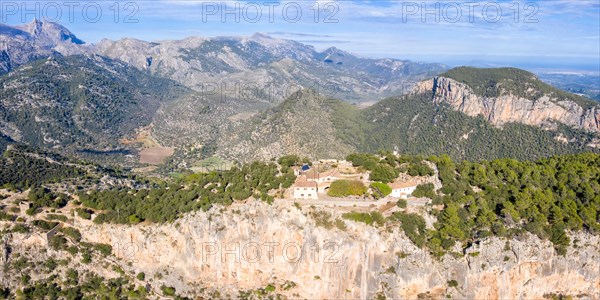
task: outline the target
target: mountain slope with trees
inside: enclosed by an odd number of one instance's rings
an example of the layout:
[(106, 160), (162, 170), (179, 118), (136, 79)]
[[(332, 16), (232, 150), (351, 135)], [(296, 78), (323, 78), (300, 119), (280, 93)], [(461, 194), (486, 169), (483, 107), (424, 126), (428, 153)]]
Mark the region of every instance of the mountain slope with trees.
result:
[(222, 136), (219, 144), (217, 154), (228, 159), (245, 161), (254, 159), (267, 160), (278, 157), (284, 154), (296, 154), (301, 156), (318, 157), (336, 157), (343, 153), (354, 152), (354, 148), (338, 139), (335, 126), (336, 120), (335, 116), (347, 112), (355, 112), (354, 106), (339, 100), (324, 97), (312, 90), (304, 90), (296, 93), (278, 106), (255, 117), (248, 122), (241, 123)]
[[(270, 157), (288, 153), (294, 153), (316, 158), (342, 158), (352, 150), (371, 152), (386, 150), (409, 154), (434, 155), (448, 154), (454, 159), (480, 160), (506, 157), (520, 159), (534, 159), (559, 154), (571, 154), (586, 151), (598, 152), (600, 137), (597, 133), (554, 121), (552, 127), (543, 127), (517, 122), (508, 122), (498, 126), (482, 115), (470, 115), (443, 101), (437, 101), (432, 90), (417, 89), (413, 92), (403, 96), (387, 98), (370, 107), (363, 109), (334, 100), (316, 101), (319, 96), (308, 94), (303, 98), (312, 97), (311, 105), (290, 106), (290, 100), (265, 114), (255, 117), (253, 122), (244, 124), (242, 132), (254, 132), (250, 142), (243, 147), (245, 153), (238, 153), (239, 159), (269, 158), (256, 155), (268, 139)], [(483, 93), (517, 93), (517, 89), (538, 84), (544, 95), (552, 94), (563, 99), (577, 99), (584, 105), (593, 107), (594, 102), (555, 89), (538, 81), (531, 73), (516, 69), (490, 69), (472, 70), (468, 68), (458, 68), (447, 73), (474, 86), (473, 90)], [(297, 147), (283, 146), (285, 141), (294, 141), (298, 144), (318, 140), (323, 133), (330, 132), (333, 127), (335, 133), (316, 145), (337, 145), (329, 148), (328, 153), (306, 146), (300, 154)], [(244, 139), (234, 131), (229, 135), (238, 137), (237, 142), (220, 144), (220, 153), (225, 153)], [(286, 111), (288, 115), (300, 117), (284, 121), (284, 115), (274, 113), (281, 110)], [(279, 130), (274, 130), (276, 124), (287, 124)], [(490, 82), (494, 82), (489, 89), (484, 88)], [(502, 89), (498, 90), (497, 83), (501, 83)]]
[(150, 76), (123, 63), (99, 56), (88, 56), (78, 55), (65, 57), (58, 56), (40, 60), (22, 66), (0, 78), (1, 93), (0, 98), (0, 132), (15, 141), (38, 147), (52, 148), (61, 151), (113, 151), (122, 148), (119, 139), (132, 136), (138, 128), (151, 124), (155, 114), (160, 106), (188, 93), (188, 89), (172, 81)]

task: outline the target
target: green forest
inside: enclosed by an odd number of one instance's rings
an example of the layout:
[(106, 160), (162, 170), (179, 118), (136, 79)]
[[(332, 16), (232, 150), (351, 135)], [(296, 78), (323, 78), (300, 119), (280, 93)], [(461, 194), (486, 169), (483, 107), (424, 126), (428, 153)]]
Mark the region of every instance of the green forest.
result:
[[(442, 255), (458, 244), (466, 247), (490, 236), (511, 237), (529, 232), (554, 244), (558, 252), (564, 254), (567, 246), (573, 243), (567, 233), (585, 230), (592, 233), (600, 232), (600, 154), (592, 153), (556, 156), (530, 161), (505, 158), (486, 161), (454, 161), (447, 155), (425, 157), (406, 155), (396, 156), (386, 151), (378, 154), (352, 154), (347, 157), (355, 166), (374, 172), (379, 183), (372, 185), (372, 190), (380, 196), (390, 192), (385, 184), (402, 173), (418, 176), (430, 176), (435, 173), (427, 164), (436, 164), (443, 187), (437, 191), (432, 184), (420, 185), (415, 192), (416, 196), (432, 198), (432, 206), (428, 211), (438, 217), (434, 230), (425, 230), (422, 216), (397, 213), (387, 220), (396, 221), (415, 244), (428, 248), (433, 253)], [(251, 198), (260, 199), (270, 204), (282, 195), (283, 189), (290, 187), (296, 179), (291, 167), (308, 162), (296, 156), (286, 156), (275, 162), (256, 162), (220, 171), (184, 174), (178, 178), (155, 182), (151, 187), (135, 189), (117, 186), (103, 190), (87, 189), (76, 193), (85, 208), (77, 208), (77, 214), (90, 220), (94, 211), (101, 211), (93, 221), (98, 223), (106, 222), (126, 224), (136, 224), (140, 222), (171, 222), (189, 212), (209, 209), (216, 204), (225, 205)], [(41, 208), (62, 208), (72, 198), (65, 194), (57, 193), (46, 187), (54, 182), (77, 176), (85, 177), (90, 175), (67, 163), (47, 165), (48, 160), (14, 151), (6, 151), (2, 160), (3, 166), (0, 170), (0, 184), (6, 187), (32, 188), (28, 199), (32, 204), (29, 213), (35, 215)], [(366, 192), (367, 187), (339, 180), (331, 189), (330, 193), (361, 195)], [(4, 219), (13, 219), (9, 214)]]
[(274, 201), (273, 191), (291, 186), (296, 178), (290, 167), (280, 169), (275, 163), (267, 163), (255, 162), (241, 167), (219, 172), (199, 173), (188, 175), (173, 182), (166, 183), (157, 188), (136, 190), (128, 189), (117, 189), (101, 191), (91, 191), (79, 193), (79, 198), (84, 205), (92, 209), (109, 211), (97, 216), (94, 221), (98, 223), (107, 222), (135, 224), (142, 221), (159, 222), (171, 222), (185, 213), (200, 210), (208, 210), (215, 204), (229, 205), (237, 200), (245, 200), (252, 197), (268, 202)]
[(435, 253), (440, 253), (451, 248), (458, 242), (468, 245), (491, 235), (507, 237), (529, 232), (553, 243), (559, 253), (564, 254), (567, 247), (571, 242), (566, 232), (584, 230), (598, 234), (600, 230), (600, 155), (587, 153), (575, 155), (546, 158), (535, 161), (519, 161), (511, 159), (500, 159), (491, 161), (454, 163), (448, 156), (433, 157), (429, 158), (438, 166), (443, 187), (434, 198), (434, 204), (443, 204), (444, 208), (438, 215), (438, 221), (435, 225), (436, 230), (428, 233), (428, 247)]
[[(21, 189), (26, 189), (32, 186), (38, 186), (49, 183), (59, 182), (65, 179), (81, 176), (86, 172), (72, 165), (63, 164), (64, 160), (60, 157), (47, 152), (29, 153), (27, 147), (23, 146), (12, 145), (13, 148), (5, 151), (0, 159), (0, 187), (16, 190)], [(53, 159), (50, 161), (43, 157), (49, 157)]]
[[(554, 155), (573, 154), (584, 152), (600, 152), (598, 148), (587, 147), (598, 136), (558, 124), (557, 131), (547, 131), (537, 127), (515, 123), (509, 123), (500, 128), (495, 127), (482, 117), (471, 117), (457, 111), (446, 105), (435, 105), (431, 100), (431, 95), (411, 95), (386, 99), (362, 112), (361, 127), (355, 127), (339, 122), (336, 126), (339, 137), (344, 141), (362, 152), (375, 153), (381, 150), (396, 151), (403, 154), (420, 155), (449, 155), (452, 159), (476, 161), (500, 158), (512, 158), (522, 160), (533, 160)], [(565, 144), (555, 138), (561, 135), (573, 141)]]

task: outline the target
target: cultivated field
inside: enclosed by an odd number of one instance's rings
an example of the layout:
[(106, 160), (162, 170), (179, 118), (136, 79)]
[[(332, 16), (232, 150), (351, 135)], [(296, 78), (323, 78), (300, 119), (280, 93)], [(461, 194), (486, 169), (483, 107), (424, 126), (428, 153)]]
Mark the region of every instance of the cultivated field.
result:
[(154, 165), (158, 165), (163, 163), (165, 159), (173, 155), (175, 150), (174, 148), (164, 147), (150, 147), (152, 148), (147, 148), (140, 151), (140, 163), (144, 163)]

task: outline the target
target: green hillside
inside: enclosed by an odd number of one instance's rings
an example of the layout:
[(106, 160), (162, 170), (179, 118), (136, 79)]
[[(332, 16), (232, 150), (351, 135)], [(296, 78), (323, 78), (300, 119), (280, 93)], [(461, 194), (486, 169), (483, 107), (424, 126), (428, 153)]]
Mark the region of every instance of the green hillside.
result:
[[(437, 105), (432, 102), (430, 94), (419, 94), (388, 98), (364, 110), (338, 100), (319, 97), (313, 93), (307, 93), (298, 98), (290, 98), (277, 107), (262, 114), (232, 131), (230, 135), (223, 137), (229, 142), (220, 144), (220, 153), (228, 153), (228, 157), (242, 160), (269, 159), (255, 154), (269, 152), (273, 156), (290, 153), (313, 158), (341, 158), (353, 151), (374, 152), (384, 150), (416, 155), (438, 155), (447, 154), (455, 160), (487, 160), (499, 158), (534, 159), (560, 154), (571, 154), (587, 151), (598, 152), (600, 149), (587, 147), (597, 136), (593, 134), (560, 125), (556, 131), (544, 130), (538, 127), (516, 123), (505, 124), (502, 128), (493, 126), (482, 117), (472, 117), (457, 111), (446, 105)], [(568, 139), (570, 143), (563, 143), (559, 137)]]
[[(494, 127), (481, 117), (471, 117), (456, 111), (445, 105), (434, 105), (430, 99), (430, 95), (422, 94), (386, 99), (361, 113), (363, 122), (370, 125), (360, 133), (364, 141), (354, 144), (360, 150), (370, 152), (381, 150), (396, 150), (402, 153), (430, 155), (448, 154), (455, 159), (479, 160), (506, 157), (521, 159), (534, 159), (559, 154), (577, 153), (583, 151), (598, 151), (585, 145), (592, 141), (595, 135), (561, 126), (558, 131), (546, 131), (534, 126), (512, 123), (500, 128)], [(554, 139), (561, 134), (569, 138), (576, 138), (579, 142), (566, 144)], [(340, 132), (344, 132), (343, 125), (338, 125)]]
[(76, 56), (60, 57), (39, 60), (23, 66), (1, 77), (0, 84), (3, 88), (0, 97), (0, 120), (4, 134), (9, 136), (14, 140), (34, 146), (66, 150), (89, 151), (112, 151), (120, 147), (118, 139), (132, 135), (137, 128), (149, 125), (161, 104), (187, 93), (187, 89), (172, 81), (154, 77), (130, 67), (123, 63), (97, 56)]

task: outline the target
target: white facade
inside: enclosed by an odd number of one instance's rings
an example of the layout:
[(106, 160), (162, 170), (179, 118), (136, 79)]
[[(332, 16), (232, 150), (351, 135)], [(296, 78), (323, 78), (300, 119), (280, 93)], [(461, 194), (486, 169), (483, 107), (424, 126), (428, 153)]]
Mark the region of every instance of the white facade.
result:
[(405, 187), (397, 188), (393, 189), (391, 195), (392, 197), (401, 198), (408, 198), (415, 190), (417, 186), (407, 186), (409, 187)]
[(293, 188), (293, 197), (296, 199), (318, 199), (317, 191), (317, 187), (304, 187), (298, 186)]

